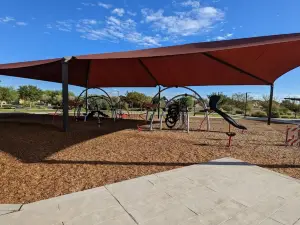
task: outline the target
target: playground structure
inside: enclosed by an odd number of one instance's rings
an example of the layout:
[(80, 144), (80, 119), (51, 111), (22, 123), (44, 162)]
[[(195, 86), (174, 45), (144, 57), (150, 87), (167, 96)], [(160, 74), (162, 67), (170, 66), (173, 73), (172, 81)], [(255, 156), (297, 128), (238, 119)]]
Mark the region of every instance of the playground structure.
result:
[[(177, 122), (181, 124), (178, 129), (182, 129), (189, 132), (189, 109), (181, 102), (177, 98), (190, 96), (195, 99), (195, 102), (201, 104), (206, 114), (205, 118), (207, 121), (207, 131), (210, 127), (209, 122), (209, 117), (207, 113), (207, 107), (205, 102), (199, 94), (194, 90), (188, 87), (180, 87), (191, 91), (195, 95), (185, 94), (178, 95), (167, 101), (164, 107), (161, 107), (161, 99), (160, 97), (161, 93), (173, 87), (166, 87), (161, 90), (152, 98), (151, 103), (140, 103), (141, 107), (136, 111), (130, 111), (128, 108), (124, 107), (125, 103), (129, 105), (131, 104), (120, 97), (114, 101), (110, 95), (103, 88), (93, 88), (103, 92), (103, 95), (88, 95), (89, 89), (84, 89), (75, 100), (74, 105), (74, 119), (77, 121), (86, 121), (96, 117), (98, 121), (99, 127), (102, 119), (103, 118), (111, 118), (115, 121), (119, 119), (141, 120), (142, 122), (137, 125), (138, 130), (153, 130), (153, 123), (156, 122), (155, 117), (156, 112), (161, 123), (160, 128), (162, 130), (162, 118), (165, 118), (165, 122), (168, 128), (173, 128)], [(103, 101), (108, 105), (108, 109), (104, 109), (101, 106), (101, 101)], [(169, 113), (166, 114), (167, 109)]]
[[(167, 101), (165, 105), (162, 109), (162, 111), (160, 115), (159, 114), (160, 124), (160, 130), (162, 130), (163, 118), (167, 127), (171, 129), (175, 127), (175, 126), (179, 121), (179, 129), (182, 129), (188, 132), (190, 131), (190, 126), (189, 109), (185, 103), (185, 102), (180, 101), (181, 99), (180, 98), (186, 97), (190, 97), (194, 99), (195, 100), (194, 104), (199, 102), (202, 106), (205, 113), (205, 118), (207, 122), (207, 131), (209, 131), (210, 127), (209, 117), (206, 104), (202, 97), (194, 90), (192, 88), (183, 86), (184, 87), (179, 87), (190, 91), (194, 94), (192, 95), (187, 93), (174, 96), (174, 97)], [(173, 87), (166, 87), (161, 90), (153, 97), (152, 102), (159, 96), (159, 100), (162, 92), (163, 92)], [(160, 105), (159, 103), (159, 107), (160, 109)], [(178, 86), (175, 87), (178, 88)]]
[(217, 108), (217, 105), (220, 100), (220, 96), (216, 95), (212, 95), (209, 100), (209, 109), (215, 112), (221, 116), (229, 125), (228, 132), (226, 132), (226, 134), (228, 137), (228, 147), (230, 147), (231, 146), (232, 138), (233, 137), (237, 134), (236, 133), (231, 131), (231, 126), (232, 126), (243, 131), (248, 129), (246, 127), (236, 122), (234, 119), (224, 112)]
[[(204, 117), (201, 122), (199, 120), (199, 128), (196, 130), (200, 131), (204, 122), (206, 122), (206, 131), (210, 131), (210, 119), (209, 115), (214, 112), (220, 115), (229, 125), (228, 132), (225, 132), (228, 137), (228, 146), (231, 146), (232, 137), (233, 137), (237, 134), (231, 131), (231, 126), (243, 130), (247, 130), (247, 128), (237, 123), (234, 119), (224, 112), (217, 108), (217, 105), (221, 97), (216, 95), (210, 97), (208, 106), (202, 97), (196, 91), (189, 87), (179, 87), (166, 87), (162, 89), (159, 89), (158, 93), (152, 98), (151, 103), (141, 103), (139, 111), (132, 112), (124, 107), (124, 103), (129, 104), (126, 100), (119, 97), (113, 101), (112, 97), (103, 88), (94, 88), (103, 92), (103, 95), (88, 95), (88, 89), (83, 90), (76, 99), (74, 103), (74, 119), (77, 121), (87, 121), (96, 118), (99, 128), (102, 120), (103, 119), (108, 118), (112, 118), (114, 122), (120, 119), (128, 119), (141, 121), (137, 126), (138, 131), (147, 130), (154, 131), (154, 123), (159, 122), (159, 129), (163, 130), (163, 122), (168, 129), (182, 130), (190, 133), (190, 114), (192, 111), (192, 107), (188, 107), (185, 101), (187, 97), (194, 98), (194, 104), (200, 104), (202, 108), (199, 112), (203, 113)], [(165, 99), (166, 100), (163, 106), (161, 104), (161, 93), (171, 88), (183, 88), (193, 93), (191, 94), (180, 94), (173, 97), (169, 100)], [(105, 102), (106, 107), (102, 106), (101, 102)], [(154, 119), (156, 114), (158, 115), (158, 120)]]
[[(110, 113), (111, 118), (116, 119), (116, 113), (115, 104), (114, 104), (112, 99), (108, 93), (103, 89), (99, 88), (93, 88), (94, 89), (99, 90), (105, 94), (101, 95), (88, 95), (88, 92), (91, 88), (85, 88), (79, 95), (76, 99), (75, 101), (74, 114), (74, 119), (77, 121), (82, 121), (80, 120), (86, 121), (95, 117), (97, 118), (97, 123), (100, 128), (101, 120), (103, 118), (108, 118)], [(103, 108), (103, 103), (105, 103), (105, 105)], [(103, 110), (104, 108), (105, 112)]]
[[(300, 125), (299, 125), (296, 127), (292, 128), (287, 126), (286, 130), (286, 134), (285, 145), (288, 146), (296, 146), (300, 147)], [(283, 99), (294, 101), (300, 102), (300, 98), (292, 97), (288, 97)]]
[(300, 126), (294, 127), (289, 127), (287, 126), (286, 130), (286, 134), (285, 145), (288, 146), (296, 146), (300, 147)]

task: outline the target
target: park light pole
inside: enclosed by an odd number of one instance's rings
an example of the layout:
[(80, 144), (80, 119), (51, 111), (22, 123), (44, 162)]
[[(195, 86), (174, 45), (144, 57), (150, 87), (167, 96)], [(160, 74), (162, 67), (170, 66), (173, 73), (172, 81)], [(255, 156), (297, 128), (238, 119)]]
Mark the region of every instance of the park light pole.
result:
[(246, 92), (245, 95), (246, 95), (245, 98), (245, 102), (244, 115), (244, 119), (247, 115), (247, 110), (248, 98), (248, 94), (252, 92)]

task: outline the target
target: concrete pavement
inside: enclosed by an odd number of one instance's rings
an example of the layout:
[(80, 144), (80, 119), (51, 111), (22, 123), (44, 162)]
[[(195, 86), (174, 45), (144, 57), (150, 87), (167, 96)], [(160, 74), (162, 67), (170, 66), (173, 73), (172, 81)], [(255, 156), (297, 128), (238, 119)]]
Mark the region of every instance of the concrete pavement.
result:
[[(207, 163), (194, 165), (112, 184), (97, 188), (23, 205), (20, 210), (20, 205), (7, 205), (7, 213), (0, 216), (0, 224), (7, 225), (27, 224), (52, 225), (134, 225), (138, 224), (143, 225), (227, 225), (259, 224), (264, 225), (300, 225), (300, 185), (299, 180), (230, 158), (224, 158)], [(5, 210), (5, 206), (1, 205), (0, 212)]]

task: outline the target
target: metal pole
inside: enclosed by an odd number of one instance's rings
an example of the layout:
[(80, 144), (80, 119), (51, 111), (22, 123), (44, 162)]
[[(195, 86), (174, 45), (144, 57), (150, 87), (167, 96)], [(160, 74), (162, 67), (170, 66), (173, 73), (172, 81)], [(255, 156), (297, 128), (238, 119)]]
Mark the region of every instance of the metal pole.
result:
[(161, 87), (159, 84), (159, 90), (158, 101), (159, 99), (158, 106), (158, 120), (160, 117), (160, 107), (161, 93)]
[(62, 88), (63, 106), (63, 131), (65, 132), (69, 131), (69, 123), (68, 102), (68, 61), (71, 59), (64, 58), (64, 59), (62, 62)]
[(85, 98), (86, 112), (86, 116), (88, 113), (88, 89), (86, 86)]
[(247, 113), (247, 103), (248, 93), (246, 92), (245, 104), (244, 117), (246, 117)]
[(268, 122), (267, 122), (269, 126), (271, 124), (272, 108), (273, 94), (274, 85), (272, 85), (274, 84), (270, 85), (270, 96), (269, 101), (268, 116)]
[(86, 116), (88, 113), (88, 92), (89, 84), (88, 86), (89, 82), (89, 76), (91, 65), (91, 61), (89, 61), (88, 66), (86, 77), (86, 87), (85, 98), (86, 112)]

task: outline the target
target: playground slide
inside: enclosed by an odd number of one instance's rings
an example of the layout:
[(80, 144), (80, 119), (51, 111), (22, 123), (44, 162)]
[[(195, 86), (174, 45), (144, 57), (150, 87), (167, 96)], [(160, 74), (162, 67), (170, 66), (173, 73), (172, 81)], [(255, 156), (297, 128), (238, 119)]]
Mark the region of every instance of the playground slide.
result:
[(217, 108), (217, 103), (219, 102), (220, 98), (220, 96), (216, 95), (212, 95), (209, 100), (209, 105), (210, 109), (214, 111), (224, 118), (225, 122), (226, 121), (233, 126), (239, 129), (246, 130), (248, 129), (244, 126), (237, 123), (234, 119), (224, 112), (223, 112)]
[(246, 130), (248, 129), (246, 127), (242, 125), (237, 123), (234, 119), (227, 114), (216, 108), (215, 110), (214, 108), (214, 111), (224, 118), (225, 122), (226, 121), (233, 126), (239, 129)]

